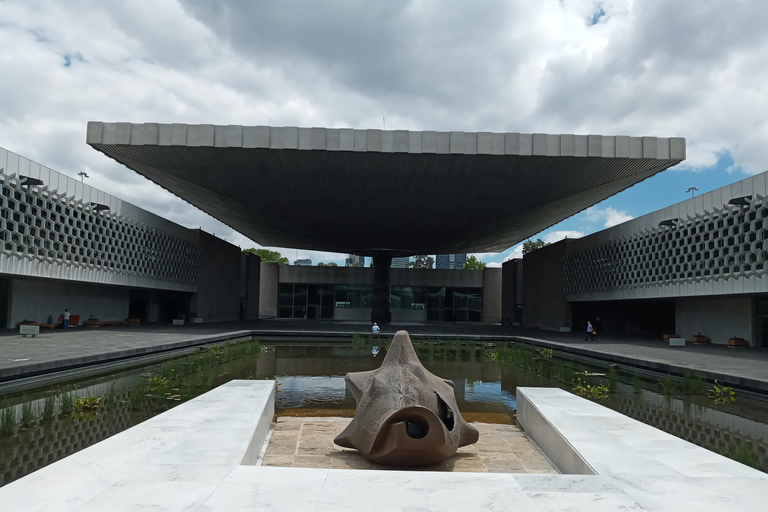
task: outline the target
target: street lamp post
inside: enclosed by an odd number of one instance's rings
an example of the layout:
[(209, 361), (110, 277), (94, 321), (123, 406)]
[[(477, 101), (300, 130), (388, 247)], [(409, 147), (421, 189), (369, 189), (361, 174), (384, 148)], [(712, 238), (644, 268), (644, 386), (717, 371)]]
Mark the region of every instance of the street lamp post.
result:
[(695, 191), (698, 191), (698, 188), (694, 186), (690, 187), (686, 190), (686, 193), (689, 193), (689, 191), (692, 195), (692, 199), (695, 195)]
[(83, 183), (83, 179), (85, 178), (89, 178), (88, 174), (86, 172), (83, 171), (78, 173), (78, 174), (81, 178), (81, 183)]

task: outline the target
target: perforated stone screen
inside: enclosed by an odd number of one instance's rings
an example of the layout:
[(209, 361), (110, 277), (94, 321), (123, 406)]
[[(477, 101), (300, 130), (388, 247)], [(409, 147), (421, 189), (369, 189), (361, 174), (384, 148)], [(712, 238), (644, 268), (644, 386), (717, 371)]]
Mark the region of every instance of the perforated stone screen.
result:
[(766, 271), (766, 231), (768, 227), (768, 204), (764, 196), (756, 194), (740, 198), (735, 204), (713, 207), (712, 211), (681, 219), (670, 219), (657, 227), (651, 228), (586, 249), (568, 254), (565, 261), (565, 293), (570, 294), (625, 290), (665, 285), (729, 279), (763, 275)]
[(97, 204), (84, 202), (50, 190), (45, 186), (25, 185), (25, 177), (0, 173), (0, 251), (3, 255), (25, 259), (64, 263), (68, 265), (101, 270), (117, 274), (190, 284), (198, 281), (199, 249), (197, 245), (160, 231), (155, 228), (99, 208)]

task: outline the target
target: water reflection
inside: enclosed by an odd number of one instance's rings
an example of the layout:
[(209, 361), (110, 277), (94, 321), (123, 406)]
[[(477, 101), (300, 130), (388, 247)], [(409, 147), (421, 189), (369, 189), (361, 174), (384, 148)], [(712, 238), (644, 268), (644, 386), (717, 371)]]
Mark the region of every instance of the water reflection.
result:
[[(355, 401), (346, 389), (344, 375), (349, 372), (369, 371), (379, 367), (387, 346), (378, 340), (379, 357), (372, 357), (371, 344), (321, 345), (285, 345), (263, 346), (258, 343), (243, 343), (226, 348), (212, 348), (203, 353), (94, 378), (66, 383), (20, 395), (0, 397), (0, 486), (136, 424), (233, 379), (277, 379), (279, 384), (276, 405), (279, 413), (323, 410), (347, 417), (354, 413)], [(768, 467), (768, 410), (763, 402), (756, 402), (739, 396), (734, 404), (716, 406), (703, 395), (663, 395), (658, 380), (642, 380), (630, 374), (610, 378), (589, 376), (591, 384), (605, 383), (613, 389), (606, 400), (599, 401), (604, 405), (687, 440), (765, 471)], [(522, 348), (515, 354), (504, 348), (453, 344), (419, 343), (415, 347), (425, 367), (434, 374), (454, 382), (457, 402), (462, 413), (503, 415), (510, 419), (516, 410), (515, 391), (518, 386), (561, 387), (572, 392), (571, 381), (586, 368), (563, 359), (546, 359)], [(77, 398), (99, 397), (97, 410), (77, 412)]]

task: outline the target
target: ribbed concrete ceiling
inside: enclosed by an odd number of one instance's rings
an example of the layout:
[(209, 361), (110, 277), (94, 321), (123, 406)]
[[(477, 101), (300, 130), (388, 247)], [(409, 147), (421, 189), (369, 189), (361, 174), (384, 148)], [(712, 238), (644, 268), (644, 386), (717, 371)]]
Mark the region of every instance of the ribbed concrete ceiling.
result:
[(606, 198), (685, 159), (685, 139), (679, 138), (492, 133), (391, 131), (287, 127), (109, 123), (90, 122), (87, 134), (87, 143), (263, 245), (348, 253), (368, 254), (381, 249), (403, 254), (498, 252)]

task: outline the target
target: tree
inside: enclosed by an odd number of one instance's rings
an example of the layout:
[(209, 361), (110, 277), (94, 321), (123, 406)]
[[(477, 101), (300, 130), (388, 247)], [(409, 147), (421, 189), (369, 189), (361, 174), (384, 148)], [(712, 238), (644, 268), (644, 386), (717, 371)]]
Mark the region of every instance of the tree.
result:
[(434, 264), (434, 260), (431, 256), (423, 255), (416, 255), (414, 261), (408, 263), (406, 268), (427, 269), (432, 269)]
[(320, 262), (316, 265), (319, 266), (326, 266), (335, 267), (339, 266), (335, 263), (333, 262), (326, 263), (322, 262)]
[(263, 249), (250, 248), (245, 250), (244, 252), (252, 253), (260, 257), (262, 262), (272, 262), (277, 263), (281, 265), (286, 265), (290, 263), (287, 257), (283, 257), (279, 252)]
[(485, 263), (477, 259), (474, 255), (467, 256), (467, 258), (465, 263), (463, 267), (464, 270), (481, 270), (487, 267)]
[(523, 247), (523, 253), (524, 255), (546, 246), (551, 244), (540, 239), (535, 240), (537, 241), (532, 241), (529, 239), (524, 242)]

